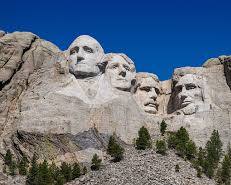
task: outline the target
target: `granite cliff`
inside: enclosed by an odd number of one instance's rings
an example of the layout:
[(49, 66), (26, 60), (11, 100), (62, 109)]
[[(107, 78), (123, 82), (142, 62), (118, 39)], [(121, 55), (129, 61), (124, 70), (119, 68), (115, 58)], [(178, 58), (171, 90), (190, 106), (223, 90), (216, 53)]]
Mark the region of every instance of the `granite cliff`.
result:
[(88, 162), (95, 152), (102, 156), (110, 134), (115, 133), (123, 144), (128, 145), (133, 143), (141, 126), (146, 126), (154, 138), (159, 137), (159, 123), (163, 120), (167, 121), (169, 131), (174, 131), (183, 126), (189, 131), (191, 137), (198, 146), (203, 146), (214, 129), (218, 129), (225, 148), (231, 139), (231, 119), (230, 115), (231, 107), (231, 56), (222, 56), (207, 60), (202, 67), (184, 67), (175, 69), (171, 79), (161, 82), (155, 74), (136, 72), (135, 63), (127, 55), (120, 53), (111, 53), (105, 54), (103, 48), (94, 38), (84, 35), (77, 38), (66, 51), (62, 51), (55, 45), (38, 37), (32, 33), (24, 32), (5, 33), (1, 30), (0, 35), (0, 152), (2, 157), (9, 148), (19, 159), (23, 153), (30, 158), (35, 153), (42, 159), (46, 158), (57, 162), (77, 160), (81, 162)]

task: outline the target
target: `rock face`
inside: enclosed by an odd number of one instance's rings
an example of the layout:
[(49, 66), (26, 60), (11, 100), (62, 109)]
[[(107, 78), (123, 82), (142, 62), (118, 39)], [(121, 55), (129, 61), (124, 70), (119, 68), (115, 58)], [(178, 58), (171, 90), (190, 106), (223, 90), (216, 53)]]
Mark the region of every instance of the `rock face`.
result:
[(218, 129), (225, 148), (230, 139), (231, 134), (230, 125), (231, 95), (231, 74), (230, 65), (231, 57), (223, 56), (209, 60), (201, 67), (186, 67), (175, 69), (171, 80), (159, 81), (155, 74), (145, 73), (136, 73), (135, 64), (129, 57), (121, 53), (113, 53), (105, 54), (101, 45), (94, 38), (85, 35), (77, 38), (66, 51), (61, 51), (53, 44), (40, 38), (32, 33), (22, 32), (15, 32), (10, 34), (2, 34), (0, 42), (0, 151), (3, 155), (7, 149), (11, 149), (19, 158), (23, 153), (30, 157), (36, 153), (42, 158), (58, 161), (76, 159), (85, 162), (94, 152), (103, 155), (102, 150), (107, 144), (109, 136), (115, 133), (124, 144), (132, 144), (141, 126), (146, 126), (154, 138), (159, 136), (159, 124), (163, 119), (167, 121), (169, 131), (174, 131), (183, 126), (188, 129), (191, 137), (198, 145), (203, 146), (214, 129)]

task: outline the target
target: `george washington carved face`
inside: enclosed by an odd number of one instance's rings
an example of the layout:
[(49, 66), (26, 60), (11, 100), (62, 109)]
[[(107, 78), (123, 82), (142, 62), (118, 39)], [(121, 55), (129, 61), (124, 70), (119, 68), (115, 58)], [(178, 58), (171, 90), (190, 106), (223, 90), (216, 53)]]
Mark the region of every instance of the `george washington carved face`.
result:
[(131, 85), (132, 87), (132, 82), (135, 78), (135, 68), (134, 64), (131, 59), (130, 59), (124, 54), (118, 54), (110, 53), (112, 54), (107, 54), (104, 60), (105, 63), (106, 61), (105, 75), (109, 81), (112, 86), (113, 87), (120, 90), (125, 91), (130, 91)]
[(176, 91), (175, 102), (176, 100), (178, 106), (178, 110), (181, 110), (184, 114), (189, 115), (195, 113), (196, 111), (199, 107), (201, 105), (204, 103), (203, 97), (204, 79), (197, 75), (191, 74), (187, 74), (183, 76), (182, 76), (176, 84), (174, 88), (175, 93)]
[(76, 76), (77, 77), (87, 77), (96, 76), (100, 71), (98, 65), (102, 58), (104, 54), (103, 48), (101, 46), (95, 39), (91, 37), (86, 35), (82, 35), (77, 38), (70, 46), (68, 50), (69, 52), (70, 68), (70, 72)]
[(157, 100), (158, 96), (159, 96), (161, 91), (159, 81), (156, 75), (149, 73), (138, 73), (136, 76), (136, 82), (133, 93), (134, 93), (133, 96), (140, 107), (143, 110), (148, 113), (152, 114), (156, 114), (158, 111), (159, 104)]

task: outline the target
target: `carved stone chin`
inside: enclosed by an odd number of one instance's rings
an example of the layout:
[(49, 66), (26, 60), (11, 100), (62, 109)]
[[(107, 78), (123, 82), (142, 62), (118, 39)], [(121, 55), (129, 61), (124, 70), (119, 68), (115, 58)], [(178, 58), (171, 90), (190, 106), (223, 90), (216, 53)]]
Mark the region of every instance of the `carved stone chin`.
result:
[(136, 82), (135, 86), (133, 90), (133, 96), (140, 107), (143, 110), (147, 113), (153, 114), (157, 114), (158, 112), (159, 103), (158, 102), (158, 97), (160, 94), (160, 86), (159, 81), (156, 75), (148, 73), (137, 73), (136, 78)]
[(98, 66), (104, 54), (103, 48), (101, 46), (95, 39), (91, 37), (86, 35), (82, 35), (82, 36), (77, 37), (73, 43), (70, 46), (68, 50), (69, 66), (70, 72), (76, 76), (76, 78), (80, 78), (93, 77), (99, 74), (100, 72), (99, 66)]
[(119, 54), (111, 53), (106, 55), (103, 61), (103, 63), (106, 63), (105, 74), (106, 77), (112, 87), (123, 91), (130, 91), (132, 84), (132, 82), (135, 78), (135, 68), (134, 64), (131, 59), (130, 59), (124, 54)]

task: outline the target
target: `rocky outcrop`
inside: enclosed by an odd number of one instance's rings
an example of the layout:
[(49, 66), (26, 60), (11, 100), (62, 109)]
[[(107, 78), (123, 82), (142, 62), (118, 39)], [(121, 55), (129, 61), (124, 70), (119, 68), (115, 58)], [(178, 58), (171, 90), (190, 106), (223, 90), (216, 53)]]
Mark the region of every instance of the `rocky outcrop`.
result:
[[(178, 157), (171, 151), (168, 155), (164, 156), (157, 154), (153, 150), (145, 151), (141, 151), (137, 152), (134, 148), (127, 148), (125, 158), (121, 162), (117, 163), (113, 163), (109, 161), (105, 162), (100, 171), (94, 172), (90, 172), (86, 175), (79, 178), (74, 181), (66, 184), (71, 185), (77, 185), (86, 184), (95, 185), (99, 184), (106, 185), (110, 184), (111, 185), (123, 184), (136, 185), (144, 184), (167, 185), (215, 185), (216, 183), (212, 180), (205, 177), (199, 178), (195, 175), (197, 174), (196, 170), (191, 167), (191, 164)], [(178, 164), (180, 168), (180, 172), (175, 172), (175, 166)]]
[(87, 161), (95, 153), (102, 155), (110, 135), (115, 133), (123, 144), (132, 144), (141, 126), (146, 126), (154, 139), (159, 137), (159, 124), (163, 119), (167, 121), (169, 131), (174, 131), (183, 126), (189, 130), (190, 135), (199, 146), (203, 146), (209, 138), (214, 128), (219, 130), (225, 148), (231, 138), (230, 121), (231, 99), (230, 82), (231, 84), (230, 56), (222, 56), (208, 60), (202, 67), (184, 67), (175, 69), (171, 80), (160, 81), (155, 74), (136, 72), (135, 63), (127, 55), (120, 53), (113, 53), (105, 54), (102, 47), (96, 40), (89, 36), (81, 36), (74, 41), (66, 51), (61, 51), (53, 44), (40, 38), (32, 33), (22, 32), (16, 32), (9, 34), (2, 34), (0, 41), (0, 151), (2, 155), (7, 149), (11, 149), (19, 159), (23, 153), (30, 157), (35, 153), (40, 157), (58, 161), (65, 160), (78, 160)]

